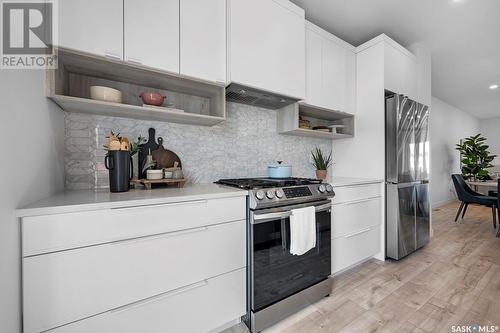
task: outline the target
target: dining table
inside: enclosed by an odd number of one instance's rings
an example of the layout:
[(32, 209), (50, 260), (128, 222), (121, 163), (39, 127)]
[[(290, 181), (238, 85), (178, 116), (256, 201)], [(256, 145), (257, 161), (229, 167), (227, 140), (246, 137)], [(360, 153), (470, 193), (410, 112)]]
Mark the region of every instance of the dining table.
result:
[(493, 188), (497, 189), (498, 180), (485, 180), (483, 181), (479, 180), (473, 181), (475, 180), (467, 180), (466, 182), (469, 186), (473, 186), (475, 191), (478, 192), (479, 189), (482, 188), (490, 188), (490, 190), (493, 190)]

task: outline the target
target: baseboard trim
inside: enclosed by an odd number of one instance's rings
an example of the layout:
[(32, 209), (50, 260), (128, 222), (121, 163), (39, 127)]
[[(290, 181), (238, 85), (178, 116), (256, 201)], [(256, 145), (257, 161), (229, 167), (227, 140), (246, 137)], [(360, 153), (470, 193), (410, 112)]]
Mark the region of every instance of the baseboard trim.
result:
[(235, 319), (223, 325), (222, 325), (215, 329), (208, 332), (209, 333), (218, 333), (238, 325), (241, 323), (241, 318), (237, 318), (239, 319)]

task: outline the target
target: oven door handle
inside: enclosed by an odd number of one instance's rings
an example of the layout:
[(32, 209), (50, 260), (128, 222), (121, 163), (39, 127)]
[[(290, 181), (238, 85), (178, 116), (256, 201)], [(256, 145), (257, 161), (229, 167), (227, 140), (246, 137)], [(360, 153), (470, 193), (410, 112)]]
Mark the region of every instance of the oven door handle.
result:
[(265, 214), (254, 214), (253, 219), (254, 221), (271, 220), (286, 218), (291, 216), (293, 212), (289, 211), (284, 211), (286, 212), (269, 213)]
[[(251, 224), (257, 224), (273, 220), (286, 218), (291, 216), (293, 211), (289, 210), (291, 211), (277, 212), (270, 213), (264, 214), (254, 214), (253, 217)], [(315, 207), (316, 212), (320, 212), (330, 210), (332, 205), (333, 204), (330, 203), (321, 205)]]

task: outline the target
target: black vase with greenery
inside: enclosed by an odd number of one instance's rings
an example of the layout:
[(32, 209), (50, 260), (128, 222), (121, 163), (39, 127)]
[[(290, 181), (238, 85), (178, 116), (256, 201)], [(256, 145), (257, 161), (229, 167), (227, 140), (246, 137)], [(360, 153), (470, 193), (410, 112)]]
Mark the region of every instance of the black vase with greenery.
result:
[(129, 191), (130, 186), (131, 172), (131, 159), (129, 151), (108, 151), (105, 157), (105, 167), (109, 170), (109, 174), (110, 192), (124, 192)]
[(489, 151), (489, 147), (486, 143), (486, 138), (482, 137), (480, 133), (476, 135), (466, 138), (456, 145), (456, 149), (460, 151), (461, 169), (462, 176), (467, 179), (488, 179), (489, 174), (487, 169), (493, 167), (491, 163), (497, 155), (491, 155)]

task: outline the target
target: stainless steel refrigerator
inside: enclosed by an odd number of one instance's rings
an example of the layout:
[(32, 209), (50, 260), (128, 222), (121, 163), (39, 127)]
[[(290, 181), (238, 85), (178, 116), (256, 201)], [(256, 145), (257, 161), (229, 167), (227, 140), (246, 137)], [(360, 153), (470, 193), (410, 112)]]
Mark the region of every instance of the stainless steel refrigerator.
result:
[(430, 145), (428, 133), (429, 117), (429, 108), (402, 95), (391, 95), (386, 97), (386, 257), (398, 260), (417, 250), (429, 242), (430, 234), (429, 186), (429, 173)]

